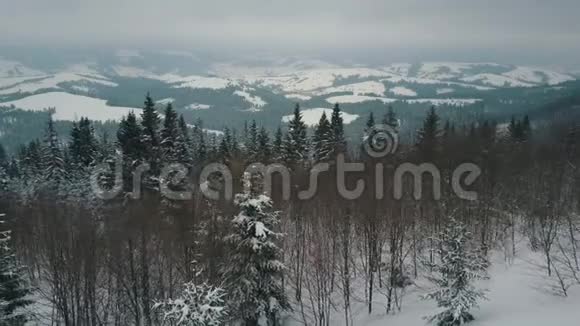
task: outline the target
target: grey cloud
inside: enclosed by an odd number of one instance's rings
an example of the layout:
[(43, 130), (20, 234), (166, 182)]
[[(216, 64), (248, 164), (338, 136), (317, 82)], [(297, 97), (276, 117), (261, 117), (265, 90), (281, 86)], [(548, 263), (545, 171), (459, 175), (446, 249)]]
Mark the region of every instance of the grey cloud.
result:
[(455, 51), (483, 50), (525, 54), (549, 57), (550, 52), (559, 57), (565, 52), (577, 56), (580, 52), (580, 22), (576, 17), (580, 9), (578, 0), (498, 0), (476, 1), (454, 0), (425, 1), (413, 0), (317, 0), (279, 1), (275, 0), (215, 1), (181, 0), (166, 1), (146, 0), (119, 0), (83, 1), (64, 0), (38, 1), (29, 0), (3, 1), (0, 7), (0, 41), (6, 43), (34, 44), (85, 45), (95, 44), (174, 45), (184, 48), (203, 47), (239, 47), (261, 49), (274, 48), (288, 51), (346, 49), (388, 49), (395, 51), (402, 49), (427, 49)]

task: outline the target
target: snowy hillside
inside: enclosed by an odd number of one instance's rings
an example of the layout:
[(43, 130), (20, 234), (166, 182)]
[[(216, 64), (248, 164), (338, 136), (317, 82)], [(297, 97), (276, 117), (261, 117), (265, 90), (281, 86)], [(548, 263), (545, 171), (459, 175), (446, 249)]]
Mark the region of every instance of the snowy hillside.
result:
[[(580, 289), (575, 288), (568, 298), (558, 297), (542, 289), (543, 278), (536, 269), (532, 261), (540, 258), (526, 251), (511, 264), (507, 263), (500, 257), (494, 260), (490, 272), (491, 280), (482, 284), (489, 289), (488, 300), (481, 303), (480, 309), (474, 310), (475, 321), (467, 325), (476, 326), (541, 326), (550, 325), (567, 326), (576, 325), (580, 316), (578, 309), (580, 305)], [(425, 292), (424, 288), (428, 287), (428, 283), (423, 283), (416, 286), (405, 295), (405, 305), (400, 313), (392, 315), (386, 315), (379, 310), (376, 314), (368, 315), (363, 306), (353, 309), (356, 313), (354, 325), (375, 326), (389, 325), (394, 326), (425, 326), (426, 322), (423, 317), (432, 313), (437, 308), (431, 302), (421, 300), (419, 296)], [(345, 325), (338, 316), (333, 325)], [(381, 299), (377, 299), (377, 304), (381, 304)]]
[(141, 110), (137, 108), (133, 108), (109, 106), (105, 100), (61, 92), (50, 92), (30, 96), (19, 100), (8, 102), (0, 103), (0, 106), (14, 106), (25, 110), (36, 111), (40, 111), (48, 109), (54, 109), (55, 111), (53, 118), (56, 120), (66, 120), (75, 121), (83, 117), (98, 121), (115, 120), (119, 120), (130, 112), (136, 110)]
[[(193, 74), (177, 61), (173, 67), (169, 68), (150, 63), (146, 52), (123, 50), (115, 54), (116, 62), (109, 64), (98, 64), (90, 61), (72, 62), (60, 69), (41, 69), (29, 67), (12, 59), (0, 59), (0, 103), (12, 104), (28, 110), (36, 109), (40, 106), (63, 106), (57, 109), (59, 119), (72, 119), (90, 112), (95, 119), (118, 118), (121, 110), (111, 110), (104, 104), (109, 99), (131, 108), (142, 100), (127, 100), (125, 92), (153, 91), (160, 107), (171, 102), (176, 109), (203, 115), (204, 120), (223, 121), (219, 115), (211, 116), (213, 111), (232, 112), (239, 120), (252, 119), (251, 115), (263, 114), (278, 115), (271, 120), (278, 120), (287, 114), (283, 112), (297, 101), (307, 107), (317, 107), (338, 103), (353, 106), (397, 103), (455, 106), (460, 107), (473, 104), (485, 98), (490, 91), (512, 87), (546, 87), (573, 80), (573, 76), (546, 69), (490, 63), (462, 63), (448, 62), (396, 63), (383, 66), (341, 65), (315, 60), (288, 58), (265, 60), (211, 63)], [(155, 53), (169, 58), (197, 62), (194, 56)], [(107, 113), (97, 114), (100, 107)], [(40, 105), (39, 100), (51, 100)], [(502, 103), (514, 101), (510, 97)], [(39, 96), (44, 93), (55, 93), (51, 95)], [(89, 108), (80, 108), (86, 103)]]

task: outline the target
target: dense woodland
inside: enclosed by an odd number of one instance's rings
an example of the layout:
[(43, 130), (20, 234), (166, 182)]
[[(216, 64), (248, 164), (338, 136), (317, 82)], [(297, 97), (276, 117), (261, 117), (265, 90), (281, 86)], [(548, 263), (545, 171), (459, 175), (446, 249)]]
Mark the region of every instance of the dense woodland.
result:
[[(215, 137), (204, 132), (201, 120), (190, 126), (169, 104), (161, 115), (148, 95), (141, 116), (130, 114), (121, 121), (114, 141), (95, 135), (92, 122), (84, 118), (74, 123), (68, 137), (58, 134), (51, 119), (45, 124), (45, 137), (23, 145), (14, 156), (0, 151), (2, 232), (0, 278), (0, 325), (22, 325), (25, 320), (48, 325), (218, 325), (231, 323), (281, 325), (289, 321), (318, 326), (331, 326), (336, 320), (353, 325), (353, 305), (364, 303), (367, 311), (394, 314), (403, 309), (405, 292), (419, 278), (431, 279), (436, 289), (425, 296), (448, 310), (428, 319), (442, 326), (473, 319), (469, 312), (485, 294), (470, 283), (485, 276), (491, 254), (502, 255), (508, 262), (517, 257), (516, 242), (523, 236), (528, 247), (544, 256), (545, 289), (564, 297), (571, 286), (580, 286), (580, 201), (580, 128), (572, 124), (536, 125), (525, 116), (514, 117), (506, 127), (484, 119), (467, 125), (440, 118), (437, 108), (431, 108), (411, 141), (401, 142), (396, 152), (379, 158), (367, 155), (365, 143), (373, 139), (374, 125), (387, 125), (396, 131), (403, 122), (392, 109), (385, 108), (384, 115), (370, 115), (359, 138), (346, 137), (338, 104), (330, 117), (323, 116), (315, 129), (309, 129), (302, 120), (298, 105), (288, 126), (273, 133), (253, 121)], [(393, 198), (394, 169), (404, 162), (436, 164), (441, 174), (441, 199), (436, 199), (432, 191), (436, 179), (423, 177), (423, 197), (414, 199), (412, 177), (405, 178), (403, 198)], [(226, 165), (232, 173), (235, 198), (207, 199), (200, 189), (199, 175), (205, 165), (216, 162)], [(263, 176), (243, 172), (253, 162), (282, 163), (291, 170), (291, 198), (284, 200), (282, 178), (275, 175), (271, 198), (262, 194)], [(450, 183), (454, 169), (463, 162), (477, 163), (483, 174), (468, 188), (478, 193), (477, 201), (461, 199), (453, 193)], [(366, 163), (365, 171), (348, 173), (345, 181), (351, 190), (363, 179), (368, 187), (357, 199), (345, 200), (337, 190), (337, 155), (345, 155), (347, 161)], [(160, 169), (170, 163), (182, 163), (190, 170), (187, 178), (170, 183), (172, 188), (193, 192), (188, 200), (169, 199), (160, 192)], [(121, 154), (123, 190), (117, 197), (105, 200), (98, 197), (89, 184), (97, 166), (110, 165), (110, 171), (98, 174), (98, 183), (104, 187), (114, 187), (114, 165)], [(321, 162), (329, 163), (329, 171), (319, 174), (317, 194), (309, 200), (298, 199), (297, 190), (308, 189), (311, 168)], [(133, 171), (144, 162), (150, 165), (139, 197), (133, 196)], [(222, 192), (223, 176), (214, 175), (207, 186)], [(375, 184), (384, 179), (384, 195), (377, 199)], [(444, 312), (459, 308), (459, 316)], [(450, 296), (450, 287), (460, 294)]]

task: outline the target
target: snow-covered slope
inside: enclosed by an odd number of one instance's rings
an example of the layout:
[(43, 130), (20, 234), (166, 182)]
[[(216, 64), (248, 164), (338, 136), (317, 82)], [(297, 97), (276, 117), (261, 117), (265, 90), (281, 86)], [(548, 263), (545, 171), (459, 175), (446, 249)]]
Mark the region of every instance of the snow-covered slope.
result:
[[(490, 291), (486, 294), (489, 300), (480, 303), (480, 308), (472, 311), (476, 320), (465, 325), (478, 326), (567, 326), (578, 325), (580, 301), (580, 287), (571, 288), (568, 297), (557, 297), (542, 288), (546, 285), (546, 278), (533, 262), (543, 260), (540, 256), (523, 249), (510, 265), (504, 260), (501, 254), (495, 255), (489, 272), (491, 279), (479, 284)], [(433, 302), (419, 299), (431, 285), (426, 280), (421, 280), (404, 294), (402, 310), (392, 315), (386, 315), (382, 308), (386, 304), (384, 295), (379, 293), (375, 299), (373, 312), (370, 316), (364, 303), (355, 299), (351, 307), (352, 320), (350, 325), (371, 326), (430, 326), (423, 317), (433, 314), (437, 309)], [(333, 316), (330, 324), (336, 326), (346, 325), (340, 306)], [(302, 324), (291, 322), (289, 326), (297, 326)]]
[(77, 120), (82, 117), (86, 117), (92, 120), (104, 121), (109, 120), (118, 120), (127, 115), (130, 111), (141, 110), (137, 108), (133, 108), (109, 106), (105, 100), (79, 95), (75, 95), (63, 92), (48, 92), (27, 97), (19, 100), (1, 103), (0, 106), (14, 106), (23, 110), (40, 111), (50, 108), (54, 108), (55, 112), (53, 118), (56, 120)]
[[(310, 109), (304, 109), (301, 111), (303, 120), (307, 126), (312, 127), (317, 125), (323, 113), (326, 113), (327, 118), (331, 118), (330, 117), (332, 113), (332, 109), (324, 108), (314, 108)], [(359, 118), (359, 115), (347, 113), (345, 112), (341, 112), (341, 116), (343, 120), (344, 124), (349, 124)], [(293, 117), (293, 115), (287, 115), (282, 117), (282, 122), (288, 123)]]

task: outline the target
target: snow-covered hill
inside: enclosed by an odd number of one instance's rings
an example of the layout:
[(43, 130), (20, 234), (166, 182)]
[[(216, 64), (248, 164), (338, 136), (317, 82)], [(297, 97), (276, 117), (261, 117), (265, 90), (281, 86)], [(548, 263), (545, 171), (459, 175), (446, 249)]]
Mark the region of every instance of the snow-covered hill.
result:
[[(41, 93), (57, 92), (88, 96), (106, 101), (112, 99), (118, 102), (125, 90), (135, 91), (142, 87), (144, 94), (154, 84), (155, 98), (164, 99), (171, 98), (174, 105), (179, 109), (204, 112), (206, 118), (214, 109), (238, 111), (248, 115), (275, 110), (282, 106), (291, 106), (291, 102), (301, 102), (307, 107), (319, 107), (323, 103), (357, 105), (379, 101), (383, 103), (405, 102), (411, 104), (462, 106), (473, 104), (485, 97), (487, 92), (508, 87), (547, 87), (574, 80), (574, 76), (543, 68), (528, 67), (489, 63), (426, 62), (422, 63), (396, 63), (383, 66), (339, 65), (318, 60), (274, 59), (267, 62), (224, 62), (212, 63), (192, 75), (177, 62), (171, 69), (164, 69), (153, 63), (147, 63), (147, 54), (142, 52), (120, 51), (116, 56), (119, 61), (109, 64), (97, 64), (93, 62), (72, 62), (63, 68), (46, 70), (30, 67), (14, 60), (0, 59), (0, 103), (35, 103)], [(124, 105), (135, 106), (136, 101), (132, 100)], [(85, 110), (79, 107), (76, 112), (81, 115)], [(71, 96), (76, 106), (78, 97)], [(179, 57), (194, 60), (198, 59), (194, 57)], [(160, 101), (161, 106), (168, 101)], [(54, 103), (44, 103), (48, 107)], [(66, 110), (76, 110), (68, 106)]]

